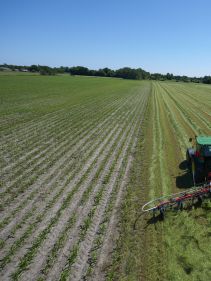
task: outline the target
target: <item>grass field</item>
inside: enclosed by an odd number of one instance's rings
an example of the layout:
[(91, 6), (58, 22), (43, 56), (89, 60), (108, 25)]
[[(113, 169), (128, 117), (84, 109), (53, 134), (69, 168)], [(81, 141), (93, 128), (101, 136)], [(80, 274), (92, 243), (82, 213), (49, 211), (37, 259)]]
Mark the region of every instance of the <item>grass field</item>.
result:
[(150, 216), (140, 217), (135, 230), (133, 224), (139, 214), (143, 203), (157, 196), (192, 187), (191, 176), (187, 171), (184, 159), (189, 137), (199, 134), (211, 134), (211, 87), (200, 84), (191, 84), (171, 82), (129, 81), (119, 79), (58, 76), (52, 77), (33, 75), (0, 75), (0, 140), (1, 148), (0, 167), (1, 171), (0, 180), (1, 215), (0, 228), (0, 267), (2, 280), (150, 280), (211, 280), (211, 274), (211, 205), (209, 201), (203, 203), (202, 208), (175, 213), (168, 213), (165, 221), (153, 223)]
[(128, 178), (129, 171), (132, 163), (132, 154), (142, 127), (142, 123), (150, 91), (150, 84), (116, 79), (90, 78), (63, 76), (54, 77), (2, 75), (0, 81), (1, 110), (0, 114), (1, 142), (1, 212), (0, 233), (1, 241), (0, 264), (2, 280), (79, 280), (83, 278), (93, 278), (94, 274), (100, 277), (103, 273), (102, 268), (106, 262), (112, 249), (116, 220), (116, 212), (121, 200)]
[(152, 84), (152, 93), (146, 119), (146, 125), (144, 131), (144, 141), (140, 140), (136, 153), (134, 164), (128, 190), (123, 206), (122, 213), (121, 234), (115, 254), (113, 266), (110, 271), (110, 279), (115, 279), (116, 275), (121, 280), (202, 280), (211, 280), (211, 206), (210, 201), (204, 202), (201, 208), (175, 213), (168, 213), (164, 222), (159, 220), (155, 225), (149, 216), (139, 218), (135, 231), (132, 226), (139, 214), (144, 197), (145, 201), (167, 194), (189, 188), (193, 185), (191, 176), (188, 172), (185, 157), (186, 150), (189, 145), (189, 138), (200, 134), (211, 135), (211, 87), (199, 84), (191, 84), (158, 82)]

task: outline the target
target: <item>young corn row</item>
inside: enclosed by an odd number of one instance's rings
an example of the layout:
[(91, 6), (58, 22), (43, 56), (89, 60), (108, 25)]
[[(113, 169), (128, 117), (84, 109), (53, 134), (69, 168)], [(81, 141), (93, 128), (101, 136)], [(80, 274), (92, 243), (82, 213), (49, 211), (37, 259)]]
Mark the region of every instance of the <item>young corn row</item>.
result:
[[(53, 204), (48, 202), (46, 205), (49, 209), (50, 205), (51, 205)], [(62, 194), (57, 192), (56, 197), (54, 197), (53, 200), (54, 201), (56, 200), (54, 198), (58, 198), (58, 194)], [(52, 201), (52, 198), (51, 198), (49, 194), (48, 200), (49, 199), (51, 199), (51, 200), (48, 201)], [(77, 170), (75, 174), (77, 174), (75, 175), (79, 174)], [(79, 177), (79, 180), (82, 175), (79, 175), (78, 179)], [(57, 189), (54, 189), (54, 191), (57, 191)], [(42, 211), (40, 209), (39, 207), (39, 211)], [(70, 181), (70, 178), (67, 180)], [(61, 201), (64, 199), (60, 200)], [(62, 191), (64, 191), (63, 189)]]
[[(18, 165), (19, 169), (15, 172), (12, 173), (12, 177), (15, 177), (14, 181), (10, 181), (10, 185), (9, 185), (4, 193), (0, 195), (2, 198), (10, 193), (25, 179), (29, 181), (28, 186), (25, 182), (26, 188), (34, 182), (30, 181), (29, 176), (34, 177), (32, 176), (36, 175), (36, 177), (51, 165), (56, 162), (58, 158), (63, 152), (62, 148), (66, 146), (66, 144), (74, 146), (73, 145), (77, 142), (77, 138), (83, 137), (79, 133), (86, 134), (86, 127), (80, 126), (80, 124), (76, 124), (75, 128), (76, 136), (70, 127), (67, 131), (63, 130), (63, 139), (59, 139), (57, 135), (60, 146), (59, 144), (56, 148), (54, 142), (49, 147), (49, 144), (46, 152), (41, 150), (40, 154), (36, 151), (36, 155), (32, 161), (20, 166)], [(15, 197), (17, 192), (21, 192), (19, 190), (14, 193), (12, 198), (10, 201)], [(21, 184), (21, 190), (23, 193), (23, 184)], [(88, 131), (89, 129), (90, 123), (88, 120)], [(48, 150), (51, 154), (46, 154)], [(97, 120), (95, 120), (95, 125), (97, 124)], [(80, 127), (80, 130), (78, 131), (77, 127)], [(111, 112), (111, 108), (107, 109)], [(107, 112), (105, 112), (105, 116), (107, 116)], [(8, 199), (6, 203), (8, 206)], [(69, 135), (71, 137), (69, 140)], [(37, 171), (37, 166), (39, 171)], [(32, 173), (34, 169), (34, 174)], [(94, 124), (91, 125), (94, 127)]]
[[(114, 248), (117, 237), (117, 228), (119, 216), (118, 216), (123, 198), (124, 192), (127, 186), (130, 170), (133, 160), (133, 155), (132, 155), (135, 151), (138, 139), (141, 135), (142, 127), (142, 123), (145, 113), (140, 117), (140, 120), (136, 126), (134, 134), (129, 145), (129, 149), (127, 150), (127, 154), (123, 163), (121, 171), (116, 185), (111, 194), (110, 200), (106, 207), (104, 215), (99, 225), (92, 245), (87, 257), (86, 263), (83, 271), (84, 273), (82, 278), (85, 280), (105, 280), (105, 269), (109, 264), (109, 259), (112, 249)], [(146, 105), (142, 112), (144, 113)], [(144, 102), (148, 104), (148, 100)]]
[[(83, 271), (83, 268), (86, 264), (87, 259), (88, 257), (87, 255), (91, 248), (91, 244), (90, 242), (92, 238), (93, 240), (95, 236), (98, 228), (100, 219), (99, 216), (99, 212), (98, 214), (97, 212), (98, 216), (94, 217), (92, 227), (90, 226), (90, 234), (89, 236), (87, 232), (88, 237), (86, 238), (87, 242), (83, 241), (81, 241), (81, 239), (78, 240), (78, 246), (72, 246), (73, 248), (73, 254), (75, 251), (75, 249), (78, 249), (77, 253), (79, 257), (79, 264), (76, 263), (74, 266), (75, 273), (72, 273), (72, 278), (77, 280), (77, 275), (82, 276), (83, 272), (79, 272), (79, 268)], [(71, 258), (72, 262), (68, 264), (67, 268), (65, 270), (61, 275), (61, 279), (64, 280), (68, 277), (71, 272), (73, 264), (78, 261), (76, 261), (77, 256), (75, 256), (75, 261)], [(108, 184), (108, 192), (112, 191), (116, 183), (117, 177), (121, 182), (121, 180), (118, 176), (113, 177), (111, 173), (110, 180)], [(124, 144), (128, 147), (125, 150), (125, 152), (123, 148), (123, 153), (126, 153), (127, 149), (129, 146), (129, 141), (128, 141)], [(102, 203), (106, 204), (104, 207), (107, 205), (108, 201), (104, 201)], [(120, 157), (120, 162), (123, 161), (124, 157)], [(101, 206), (98, 210), (103, 212)], [(85, 228), (88, 233), (89, 229), (87, 226), (86, 228)], [(118, 171), (118, 170), (114, 169), (114, 173)], [(109, 201), (108, 193), (106, 197)], [(79, 247), (79, 243), (80, 244), (82, 243), (82, 246)], [(71, 256), (72, 257), (72, 253), (71, 251), (70, 258)], [(83, 260), (83, 267), (82, 265), (82, 258)], [(82, 252), (80, 253), (80, 247)], [(58, 273), (61, 270), (57, 270)], [(117, 161), (117, 165), (119, 164)], [(73, 275), (76, 274), (76, 276)], [(86, 247), (85, 249), (83, 248)], [(91, 221), (90, 224), (91, 225)]]
[[(70, 260), (75, 260), (74, 273), (72, 273), (73, 266), (66, 271), (66, 275), (74, 274), (82, 276), (87, 265), (87, 256), (83, 260), (83, 269), (77, 271), (77, 264), (80, 263), (84, 245), (89, 248), (89, 253), (93, 244), (88, 245), (88, 241), (94, 241), (98, 227), (103, 219), (111, 198), (116, 198), (118, 184), (117, 177), (122, 182), (124, 162), (128, 160), (131, 143), (135, 135), (135, 129), (143, 113), (148, 95), (148, 89), (140, 93), (138, 89), (133, 93), (118, 100), (112, 109), (103, 112), (101, 122), (93, 116), (92, 123), (87, 122), (87, 130), (78, 135), (79, 142), (75, 141), (71, 146), (64, 142), (63, 152), (59, 154), (60, 149), (54, 151), (55, 156), (49, 159), (54, 165), (44, 167), (51, 175), (41, 175), (23, 189), (23, 200), (16, 203), (16, 208), (8, 207), (9, 215), (5, 212), (1, 235), (5, 240), (6, 244), (2, 246), (2, 258), (0, 263), (4, 280), (11, 278), (25, 280), (32, 276), (34, 280), (41, 277), (57, 280), (52, 273), (56, 269), (55, 273), (59, 278), (59, 271), (63, 275), (62, 269), (67, 260), (63, 253), (70, 254)], [(34, 166), (44, 163), (34, 154), (35, 159)], [(24, 177), (26, 178), (31, 173), (29, 168)], [(35, 168), (34, 172), (35, 176), (40, 170)], [(47, 150), (52, 153), (53, 145)], [(17, 192), (14, 197), (22, 197)], [(67, 139), (71, 137), (71, 133), (66, 135)], [(22, 207), (24, 211), (20, 216)], [(77, 150), (82, 150), (78, 155)], [(57, 166), (57, 161), (61, 161)], [(79, 234), (79, 240), (76, 239)], [(72, 138), (74, 141), (75, 134)], [(11, 196), (11, 204), (13, 199)]]
[[(54, 113), (56, 120), (48, 120), (48, 114), (46, 114), (45, 123), (43, 124), (36, 122), (34, 126), (29, 130), (28, 126), (24, 126), (24, 131), (22, 131), (20, 135), (14, 135), (14, 131), (10, 134), (5, 146), (6, 147), (2, 146), (3, 149), (8, 149), (8, 141), (12, 147), (18, 138), (18, 147), (21, 148), (21, 152), (13, 155), (13, 161), (10, 165), (3, 167), (2, 172), (12, 168), (16, 165), (21, 163), (25, 163), (25, 160), (32, 154), (37, 155), (38, 151), (42, 152), (46, 146), (52, 144), (50, 140), (57, 140), (61, 138), (62, 134), (66, 134), (67, 129), (70, 131), (74, 129), (78, 129), (79, 125), (81, 126), (84, 122), (84, 120), (80, 118), (82, 109), (79, 105), (77, 108), (71, 108), (71, 111), (69, 113), (67, 110), (62, 112), (62, 114), (59, 112)], [(103, 100), (101, 105), (103, 109), (108, 108), (111, 110), (115, 107), (115, 100), (111, 103), (107, 102), (107, 100)], [(87, 109), (83, 108), (87, 117), (99, 114), (95, 109), (93, 114), (93, 108), (88, 106)], [(118, 98), (116, 100), (118, 103)], [(93, 100), (93, 105), (95, 102)]]
[[(60, 231), (65, 222), (66, 221), (61, 220), (63, 219), (61, 218), (58, 225), (55, 227), (58, 229), (58, 233), (60, 233)], [(48, 243), (47, 246), (47, 250), (49, 246), (49, 245)], [(79, 221), (79, 219), (77, 219), (77, 224)], [(36, 261), (36, 266), (38, 266), (38, 264)], [(36, 271), (35, 267), (32, 268)], [(55, 228), (53, 232), (54, 234), (55, 232)], [(81, 215), (83, 218), (84, 216), (83, 214), (83, 216)], [(64, 217), (66, 217), (65, 214)], [(39, 257), (38, 260), (40, 260)]]
[[(97, 149), (96, 147), (92, 147), (91, 153), (88, 154), (87, 157), (89, 159), (89, 163), (93, 152), (95, 152), (95, 155), (99, 155), (101, 150), (99, 148)], [(46, 203), (43, 199), (43, 207), (48, 206), (49, 209), (49, 203), (53, 198), (50, 193), (47, 199), (49, 200)], [(58, 192), (57, 192), (56, 197), (58, 200), (58, 194), (62, 195), (61, 194), (61, 191), (64, 192), (64, 189), (65, 185), (63, 185), (63, 188)], [(42, 204), (39, 204), (39, 209), (37, 209), (37, 212), (42, 212)], [(112, 122), (110, 125), (111, 127), (108, 127), (108, 130), (114, 131), (115, 127), (112, 130)], [(106, 146), (106, 145), (107, 144), (102, 142), (100, 146), (102, 147), (102, 148)], [(101, 142), (101, 137), (100, 137), (97, 143)], [(35, 210), (34, 212), (33, 210), (33, 217), (36, 213)], [(25, 224), (28, 222), (23, 219), (23, 220)], [(77, 169), (75, 175), (79, 174), (78, 173)], [(67, 169), (64, 169), (65, 172), (68, 172)], [(21, 228), (21, 231), (23, 231), (23, 225)], [(55, 187), (54, 191), (57, 191), (58, 188), (56, 189)], [(30, 221), (33, 222), (32, 218), (30, 218)], [(83, 175), (81, 175), (77, 178), (81, 179), (79, 178)], [(106, 129), (105, 132), (106, 133), (108, 133)], [(96, 154), (96, 153), (98, 150), (98, 154)], [(56, 185), (56, 182), (53, 184)], [(103, 137), (105, 136), (103, 135), (101, 136)], [(13, 230), (13, 234), (14, 236), (14, 232)], [(70, 180), (70, 179), (71, 178), (67, 179)], [(63, 200), (62, 198), (61, 202)], [(46, 214), (46, 212), (43, 213)], [(53, 200), (55, 201), (54, 198)], [(27, 215), (28, 217), (28, 214)], [(17, 228), (17, 225), (16, 226)]]
[[(39, 178), (38, 184), (36, 183), (30, 187), (24, 195), (23, 197), (22, 195), (20, 200), (18, 196), (17, 201), (18, 206), (17, 208), (15, 203), (14, 201), (11, 207), (13, 211), (12, 216), (13, 218), (14, 216), (14, 210), (20, 210), (20, 206), (22, 208), (24, 204), (21, 204), (25, 197), (27, 197), (25, 201), (25, 204), (28, 200), (29, 195), (30, 196), (30, 200), (32, 200), (32, 195), (31, 197), (30, 191), (32, 191), (34, 195), (37, 193), (38, 187), (48, 184), (49, 179), (53, 180), (51, 175), (55, 176), (56, 173), (60, 173), (60, 169), (64, 166), (65, 162), (69, 162), (70, 160), (74, 161), (74, 155), (77, 151), (80, 146), (80, 142), (82, 144), (88, 142), (88, 137), (91, 141), (93, 137), (92, 133), (87, 136), (86, 130), (83, 135), (85, 135), (85, 138), (83, 138), (77, 143), (76, 144), (73, 148), (69, 150), (68, 154), (71, 157), (67, 157), (66, 153), (63, 159), (66, 160), (62, 162), (60, 158), (59, 164), (57, 163), (49, 170), (48, 174), (45, 173), (43, 177)], [(98, 131), (98, 127), (103, 129), (103, 124), (98, 125), (100, 126), (94, 127), (93, 125), (94, 131), (91, 132), (94, 134)], [(8, 210), (8, 206), (5, 211), (6, 214), (10, 213), (10, 210)], [(3, 221), (8, 222), (8, 217)], [(109, 119), (105, 121), (109, 122)], [(79, 137), (83, 137), (80, 134)], [(71, 141), (69, 145), (72, 145)], [(68, 147), (65, 148), (68, 149)], [(43, 191), (43, 186), (42, 189)]]

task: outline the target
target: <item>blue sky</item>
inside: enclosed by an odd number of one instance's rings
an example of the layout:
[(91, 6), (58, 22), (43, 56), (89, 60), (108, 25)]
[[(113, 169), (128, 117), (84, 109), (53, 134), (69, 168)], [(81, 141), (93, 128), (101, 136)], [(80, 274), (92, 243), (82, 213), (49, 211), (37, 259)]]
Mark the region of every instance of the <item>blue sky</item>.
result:
[(170, 72), (175, 74), (195, 76), (211, 75), (211, 0), (205, 0), (104, 0), (14, 0), (0, 0), (0, 16), (1, 20), (0, 31), (1, 40), (0, 49), (0, 63), (23, 64), (27, 65), (36, 64), (55, 66), (66, 66), (81, 65), (96, 69), (106, 67), (116, 69), (124, 66), (135, 67), (141, 67), (148, 71), (165, 73)]

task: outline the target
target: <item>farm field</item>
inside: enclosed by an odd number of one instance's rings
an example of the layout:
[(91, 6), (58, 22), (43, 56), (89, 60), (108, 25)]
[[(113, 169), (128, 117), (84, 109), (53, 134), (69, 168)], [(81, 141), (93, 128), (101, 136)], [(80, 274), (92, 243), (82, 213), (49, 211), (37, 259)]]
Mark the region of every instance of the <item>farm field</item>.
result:
[[(152, 92), (146, 117), (147, 122), (144, 131), (144, 139), (139, 140), (135, 155), (134, 164), (132, 168), (130, 180), (122, 209), (122, 221), (120, 226), (121, 232), (116, 250), (113, 256), (113, 265), (109, 273), (109, 278), (113, 280), (165, 280), (211, 280), (211, 204), (209, 200), (203, 202), (202, 207), (180, 212), (167, 212), (165, 220), (154, 223), (151, 215), (140, 216), (140, 211), (143, 203), (157, 197), (189, 188), (193, 185), (191, 176), (188, 172), (185, 159), (186, 149), (190, 145), (188, 139), (197, 135), (211, 135), (211, 87), (206, 85), (166, 82), (152, 82)], [(132, 224), (138, 219), (135, 229)]]
[[(189, 138), (200, 134), (211, 135), (211, 86), (199, 84), (168, 82), (134, 81), (118, 79), (62, 76), (17, 75), (9, 74), (0, 75), (0, 171), (0, 213), (0, 280), (150, 280), (203, 280), (211, 280), (211, 204), (208, 200), (203, 203), (202, 207), (175, 213), (168, 212), (165, 220), (154, 222), (149, 215), (139, 217), (142, 204), (149, 200), (159, 196), (186, 189), (192, 186), (192, 179), (187, 170), (185, 156)], [(137, 223), (134, 229), (134, 223), (137, 219)]]
[(0, 75), (0, 154), (0, 188), (1, 210), (0, 231), (0, 280), (101, 280), (105, 278), (104, 271), (110, 258), (116, 231), (118, 212), (129, 178), (129, 172), (133, 164), (133, 157), (138, 141), (143, 138), (142, 133), (142, 126), (151, 91), (151, 86), (150, 82), (130, 81), (115, 79), (92, 78), (64, 76), (46, 77), (34, 75), (9, 75)]

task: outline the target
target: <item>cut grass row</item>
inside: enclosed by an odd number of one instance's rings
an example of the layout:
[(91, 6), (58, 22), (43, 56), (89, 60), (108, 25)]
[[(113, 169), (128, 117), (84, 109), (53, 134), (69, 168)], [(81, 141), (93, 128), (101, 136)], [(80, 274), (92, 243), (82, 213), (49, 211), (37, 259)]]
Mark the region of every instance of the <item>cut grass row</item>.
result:
[[(169, 193), (177, 191), (181, 188), (185, 189), (191, 180), (187, 170), (183, 169), (186, 149), (189, 144), (188, 139), (196, 134), (211, 135), (210, 125), (211, 100), (209, 96), (211, 88), (190, 84), (168, 83), (153, 83), (153, 92), (145, 132), (147, 143), (142, 143), (135, 157), (140, 160), (141, 154), (146, 164), (142, 165), (143, 173), (140, 178), (138, 171), (139, 167), (133, 167), (135, 179), (131, 179), (134, 190), (127, 192), (122, 210), (122, 221), (119, 241), (117, 249), (114, 253), (113, 264), (108, 273), (108, 280), (209, 280), (211, 275), (209, 259), (210, 261), (210, 218), (209, 214), (210, 204), (206, 201), (201, 208), (185, 212), (181, 212), (173, 214), (168, 213), (165, 221), (151, 224), (150, 214), (144, 219), (140, 217), (134, 231), (132, 222), (136, 220), (141, 207), (137, 202), (137, 198), (142, 204), (152, 198), (161, 195), (163, 191)], [(140, 189), (140, 180), (143, 184)], [(167, 179), (166, 184), (162, 182)], [(166, 185), (168, 189), (163, 189)]]
[[(165, 227), (165, 237), (166, 243), (165, 247), (168, 254), (169, 261), (168, 264), (168, 278), (175, 280), (209, 280), (210, 272), (208, 264), (203, 262), (203, 258), (209, 259), (209, 254), (207, 250), (207, 232), (209, 232), (210, 227), (207, 221), (209, 221), (209, 214), (207, 213), (207, 209), (202, 207), (202, 209), (194, 210), (188, 213), (182, 213), (175, 217), (170, 217), (175, 222), (170, 226), (168, 221)], [(178, 99), (180, 103), (180, 110), (186, 113), (187, 127), (190, 119), (192, 121), (191, 125), (195, 128), (196, 134), (210, 134), (210, 130), (209, 123), (205, 122), (202, 118), (204, 115), (203, 110), (193, 110), (194, 106), (192, 106), (192, 101), (190, 98), (190, 106), (185, 112), (185, 107), (187, 106), (186, 99), (186, 92), (183, 92), (184, 98), (180, 92)], [(181, 123), (176, 128), (175, 133), (182, 132), (180, 134), (188, 130)], [(168, 100), (166, 99), (172, 98), (171, 94), (167, 95), (163, 93), (163, 99)], [(173, 111), (171, 111), (175, 119), (177, 119), (177, 114)], [(196, 219), (197, 216), (204, 218), (202, 221)], [(171, 91), (176, 93), (176, 88)], [(188, 248), (184, 247), (187, 242)], [(195, 251), (194, 259), (192, 255)], [(211, 103), (207, 105), (211, 107)], [(184, 155), (184, 151), (180, 152)], [(182, 241), (179, 244), (178, 241)], [(186, 250), (181, 250), (186, 248)]]

